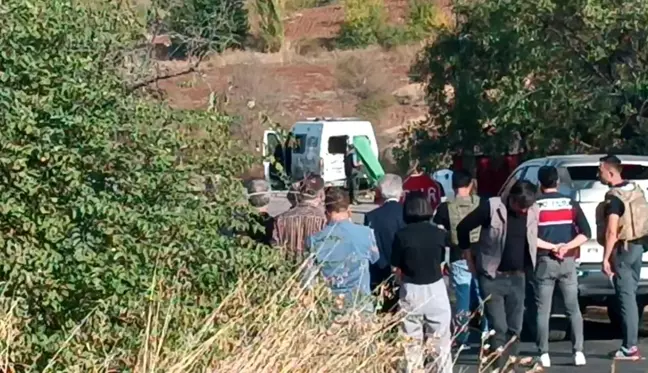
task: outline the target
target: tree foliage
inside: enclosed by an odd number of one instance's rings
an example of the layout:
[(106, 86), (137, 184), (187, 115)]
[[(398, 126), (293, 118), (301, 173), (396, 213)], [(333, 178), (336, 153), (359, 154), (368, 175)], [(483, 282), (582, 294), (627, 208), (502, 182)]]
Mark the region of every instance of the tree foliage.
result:
[(243, 46), (249, 30), (247, 11), (243, 0), (154, 0), (149, 10), (149, 26), (157, 32), (166, 32), (170, 33), (177, 47), (174, 54), (178, 56), (185, 55), (198, 55), (211, 51), (221, 52), (228, 48), (238, 48)]
[(84, 350), (59, 352), (57, 362), (86, 355), (122, 358), (121, 349), (139, 348), (135, 338), (142, 332), (147, 298), (155, 296), (151, 289), (180, 289), (177, 304), (195, 310), (195, 318), (208, 313), (241, 273), (251, 269), (262, 272), (276, 268), (276, 256), (260, 247), (253, 250), (223, 231), (248, 229), (249, 208), (244, 202), (241, 184), (235, 177), (251, 161), (229, 137), (230, 119), (214, 112), (173, 111), (163, 105), (146, 101), (128, 91), (121, 78), (120, 62), (137, 34), (131, 12), (113, 3), (90, 8), (72, 0), (8, 0), (0, 3), (0, 45), (0, 175), (0, 277), (7, 295), (17, 300), (16, 312), (24, 323), (19, 341), (8, 347), (11, 362), (29, 364), (34, 360), (41, 369), (71, 334)]
[(529, 154), (545, 154), (578, 152), (621, 151), (644, 154), (648, 151), (646, 142), (648, 110), (648, 33), (645, 26), (648, 21), (648, 2), (641, 0), (505, 0), (501, 1), (457, 1), (454, 6), (457, 26), (442, 33), (424, 51), (412, 70), (414, 77), (427, 84), (427, 99), (431, 120), (402, 133), (401, 148), (410, 148), (422, 156), (429, 156), (451, 151), (473, 152), (476, 148), (488, 154), (502, 154), (520, 139)]

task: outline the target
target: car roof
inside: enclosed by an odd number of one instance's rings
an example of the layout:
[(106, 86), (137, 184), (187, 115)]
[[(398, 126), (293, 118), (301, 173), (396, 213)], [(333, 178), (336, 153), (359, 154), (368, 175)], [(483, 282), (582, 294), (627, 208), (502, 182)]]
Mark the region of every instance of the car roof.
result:
[[(527, 166), (532, 165), (541, 165), (550, 164), (556, 166), (583, 165), (598, 165), (601, 158), (607, 155), (605, 154), (575, 154), (573, 155), (558, 155), (532, 159), (525, 162), (521, 165)], [(632, 164), (640, 163), (648, 165), (648, 156), (628, 155), (616, 155), (620, 160), (622, 164), (627, 163), (634, 163)]]

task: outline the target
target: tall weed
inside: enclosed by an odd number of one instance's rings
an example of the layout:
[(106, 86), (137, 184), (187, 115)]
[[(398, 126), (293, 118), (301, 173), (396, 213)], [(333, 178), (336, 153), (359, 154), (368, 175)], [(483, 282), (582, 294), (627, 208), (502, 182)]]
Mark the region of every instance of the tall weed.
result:
[(285, 0), (255, 0), (254, 7), (258, 24), (257, 30), (263, 52), (278, 52), (284, 46), (284, 24), (283, 17), (285, 4)]

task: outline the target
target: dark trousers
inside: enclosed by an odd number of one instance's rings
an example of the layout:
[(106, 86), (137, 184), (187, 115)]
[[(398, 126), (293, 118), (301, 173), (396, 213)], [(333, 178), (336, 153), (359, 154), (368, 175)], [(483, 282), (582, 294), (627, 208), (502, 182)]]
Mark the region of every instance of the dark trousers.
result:
[(346, 174), (346, 182), (349, 195), (350, 202), (352, 203), (356, 201), (356, 197), (355, 194), (357, 186), (356, 177), (356, 173)]
[[(484, 275), (479, 275), (479, 282), (485, 302), (485, 312), (489, 325), (495, 333), (491, 338), (491, 347), (493, 351), (501, 347), (506, 349), (494, 365), (503, 370), (510, 356), (517, 356), (519, 352), (519, 340), (522, 332), (526, 284), (526, 277), (523, 271), (519, 272), (500, 273), (493, 279)], [(510, 342), (514, 336), (516, 341)]]

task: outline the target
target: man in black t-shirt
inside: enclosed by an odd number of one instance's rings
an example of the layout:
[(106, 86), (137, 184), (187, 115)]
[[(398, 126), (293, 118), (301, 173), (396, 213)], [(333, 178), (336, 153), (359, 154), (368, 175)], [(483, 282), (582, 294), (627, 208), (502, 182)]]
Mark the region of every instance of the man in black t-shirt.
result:
[[(616, 295), (618, 299), (618, 306), (622, 320), (623, 339), (621, 348), (612, 354), (614, 358), (639, 357), (638, 343), (639, 319), (636, 297), (642, 264), (643, 247), (641, 243), (632, 241), (624, 242), (618, 238), (620, 218), (626, 213), (626, 207), (621, 198), (607, 193), (604, 208), (605, 231), (603, 268), (603, 272), (614, 279)], [(601, 181), (612, 189), (619, 189), (624, 192), (631, 192), (635, 186), (622, 178), (622, 168), (621, 161), (616, 156), (608, 155), (600, 159), (599, 174)]]
[(359, 164), (357, 157), (356, 151), (352, 143), (348, 143), (347, 152), (344, 159), (344, 166), (347, 185), (350, 200), (352, 204), (358, 204), (355, 193), (356, 191), (356, 185), (357, 171)]

